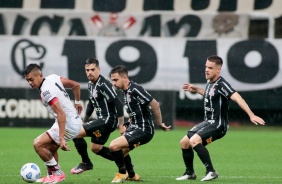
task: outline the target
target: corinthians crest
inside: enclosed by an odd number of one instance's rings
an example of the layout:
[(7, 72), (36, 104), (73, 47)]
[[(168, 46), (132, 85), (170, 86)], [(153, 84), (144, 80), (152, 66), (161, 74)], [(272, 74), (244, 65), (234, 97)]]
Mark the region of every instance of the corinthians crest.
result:
[(91, 18), (91, 20), (94, 24), (94, 25), (100, 29), (98, 36), (126, 36), (126, 35), (125, 31), (135, 24), (136, 20), (133, 16), (130, 17), (121, 24), (118, 24), (118, 14), (116, 13), (111, 13), (110, 16), (109, 20), (107, 24), (104, 23), (99, 15), (96, 15)]

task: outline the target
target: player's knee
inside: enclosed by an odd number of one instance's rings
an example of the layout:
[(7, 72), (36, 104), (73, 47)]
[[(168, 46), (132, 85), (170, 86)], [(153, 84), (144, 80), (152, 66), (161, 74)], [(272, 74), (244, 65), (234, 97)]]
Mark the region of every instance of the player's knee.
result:
[(101, 150), (103, 146), (102, 145), (98, 145), (94, 144), (96, 145), (92, 144), (91, 147), (91, 151), (96, 154)]
[(188, 138), (184, 138), (180, 140), (180, 144), (181, 148), (185, 149), (189, 148), (190, 144), (189, 143), (189, 139)]
[(110, 151), (112, 152), (117, 151), (117, 148), (116, 143), (115, 145), (112, 141), (109, 146)]
[(192, 136), (189, 141), (190, 141), (190, 145), (193, 147), (200, 143), (202, 143), (202, 141), (200, 137), (198, 136)]
[(181, 148), (185, 148), (186, 146), (189, 142), (186, 141), (188, 140), (182, 139), (181, 139), (179, 143), (180, 143)]
[(40, 150), (41, 144), (38, 138), (36, 138), (33, 142), (33, 146), (36, 152), (38, 152), (39, 148)]

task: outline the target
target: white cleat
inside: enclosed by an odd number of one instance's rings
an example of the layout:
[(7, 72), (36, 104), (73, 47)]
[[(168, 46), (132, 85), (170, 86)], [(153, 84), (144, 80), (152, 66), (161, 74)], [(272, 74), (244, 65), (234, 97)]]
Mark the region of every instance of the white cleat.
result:
[(212, 172), (211, 171), (207, 173), (206, 176), (200, 181), (207, 181), (215, 179), (219, 177), (218, 173), (216, 171)]
[(185, 172), (183, 175), (175, 179), (179, 181), (182, 180), (195, 180), (197, 177), (195, 173), (190, 173), (192, 174)]

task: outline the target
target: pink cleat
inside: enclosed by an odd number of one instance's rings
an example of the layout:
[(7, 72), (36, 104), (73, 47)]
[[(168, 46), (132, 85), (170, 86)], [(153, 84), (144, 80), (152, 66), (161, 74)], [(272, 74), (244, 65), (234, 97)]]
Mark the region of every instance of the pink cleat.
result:
[(38, 183), (43, 183), (47, 181), (50, 177), (50, 175), (46, 175), (48, 176), (45, 176), (35, 181)]
[(49, 178), (50, 179), (46, 179), (48, 180), (43, 183), (45, 184), (55, 184), (65, 180), (66, 176), (64, 172), (63, 171), (61, 175), (52, 174)]

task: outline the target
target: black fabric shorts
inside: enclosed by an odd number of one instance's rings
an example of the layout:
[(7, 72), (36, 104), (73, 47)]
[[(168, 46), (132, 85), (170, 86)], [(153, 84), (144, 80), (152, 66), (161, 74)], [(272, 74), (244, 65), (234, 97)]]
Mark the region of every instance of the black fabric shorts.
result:
[(124, 134), (125, 137), (128, 142), (129, 146), (129, 149), (133, 150), (135, 148), (141, 145), (143, 145), (147, 143), (153, 138), (154, 134), (144, 132), (142, 129), (138, 128), (128, 128)]
[(222, 126), (216, 127), (219, 125), (217, 124), (211, 124), (205, 121), (202, 122), (196, 125), (190, 130), (188, 131), (187, 135), (189, 139), (195, 134), (198, 134), (202, 139), (202, 143), (205, 147), (208, 143), (209, 144), (218, 139), (222, 138), (226, 134), (227, 130)]
[(87, 136), (90, 136), (91, 138), (91, 142), (97, 144), (104, 145), (107, 141), (109, 138), (111, 133), (116, 130), (117, 126), (113, 126), (115, 122), (110, 122), (108, 121), (106, 125), (105, 122), (103, 119), (97, 119), (83, 124), (83, 126), (87, 134)]

